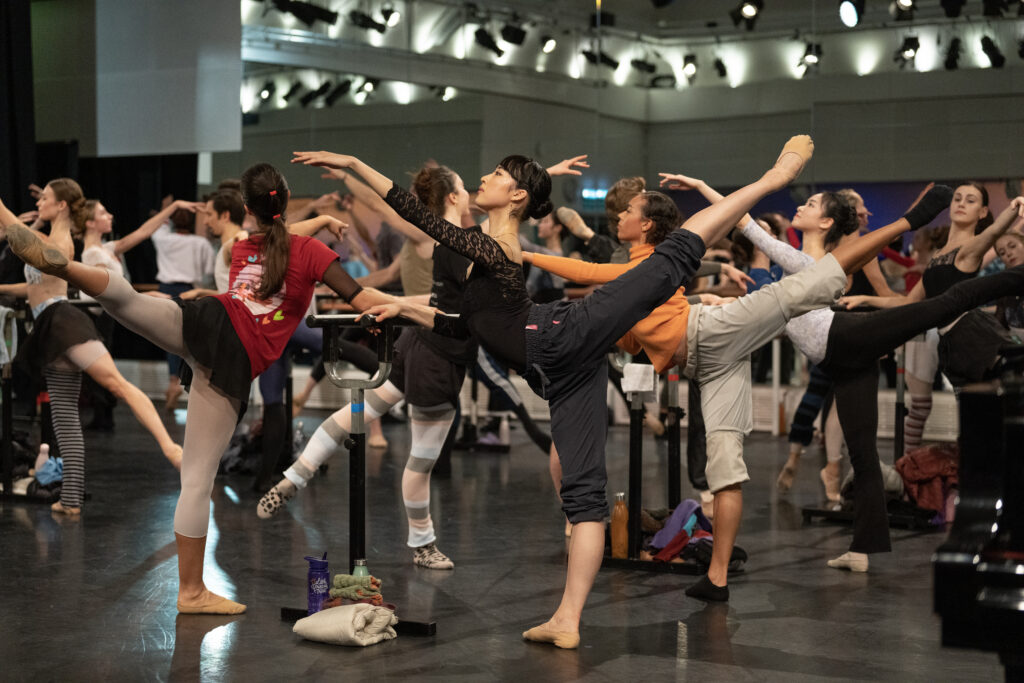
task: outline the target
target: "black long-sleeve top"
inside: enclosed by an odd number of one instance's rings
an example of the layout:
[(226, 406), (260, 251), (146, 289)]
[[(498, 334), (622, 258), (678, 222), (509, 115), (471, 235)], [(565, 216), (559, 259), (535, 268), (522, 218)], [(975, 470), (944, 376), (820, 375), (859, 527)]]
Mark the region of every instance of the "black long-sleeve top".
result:
[(434, 316), (434, 332), (461, 339), (471, 333), (495, 358), (522, 373), (526, 370), (526, 355), (524, 331), (532, 303), (527, 294), (522, 266), (508, 258), (497, 241), (481, 232), (464, 230), (434, 215), (410, 193), (394, 184), (384, 199), (404, 219), (419, 228), (429, 236), (472, 261), (474, 265), (466, 282), (459, 320), (454, 320), (442, 315)]

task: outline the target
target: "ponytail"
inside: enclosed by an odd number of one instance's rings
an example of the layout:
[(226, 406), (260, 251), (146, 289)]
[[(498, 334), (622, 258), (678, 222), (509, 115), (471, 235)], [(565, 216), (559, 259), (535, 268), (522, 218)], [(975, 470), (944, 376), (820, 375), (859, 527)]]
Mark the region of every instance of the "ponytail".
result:
[(260, 251), (260, 259), (263, 271), (260, 283), (255, 293), (257, 298), (265, 299), (279, 292), (283, 286), (290, 256), (290, 236), (284, 223), (289, 194), (288, 185), (283, 175), (271, 164), (259, 163), (244, 171), (240, 182), (243, 201), (253, 214), (264, 235)]

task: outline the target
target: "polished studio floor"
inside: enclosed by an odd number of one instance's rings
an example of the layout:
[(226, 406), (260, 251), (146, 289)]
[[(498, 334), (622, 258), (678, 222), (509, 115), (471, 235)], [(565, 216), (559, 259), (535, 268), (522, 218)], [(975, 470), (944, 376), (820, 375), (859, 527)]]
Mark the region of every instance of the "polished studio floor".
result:
[[(708, 605), (683, 595), (693, 577), (602, 569), (585, 610), (581, 649), (571, 652), (521, 641), (521, 631), (546, 619), (562, 592), (565, 556), (563, 526), (543, 455), (516, 429), (510, 455), (457, 453), (448, 477), (435, 477), (432, 508), (441, 548), (457, 562), (454, 572), (429, 571), (412, 566), (399, 487), (408, 441), (404, 424), (386, 425), (390, 448), (369, 458), (368, 553), (371, 572), (383, 579), (385, 600), (398, 604), (400, 617), (437, 621), (436, 637), (405, 637), (361, 650), (301, 641), (279, 617), (280, 607), (305, 605), (305, 555), (327, 552), (336, 572), (347, 560), (347, 459), (343, 454), (280, 516), (268, 522), (257, 519), (249, 477), (217, 478), (205, 575), (209, 586), (248, 604), (248, 613), (238, 617), (177, 616), (175, 608), (176, 562), (171, 528), (178, 478), (127, 411), (118, 408), (116, 433), (87, 433), (87, 483), (91, 497), (80, 520), (55, 519), (45, 505), (0, 502), (0, 680), (81, 681), (220, 680), (657, 681), (803, 681), (831, 679), (913, 681), (992, 681), (1002, 676), (996, 655), (941, 648), (938, 619), (932, 614), (930, 556), (943, 534), (894, 530), (894, 553), (874, 559), (870, 573), (855, 575), (826, 568), (824, 561), (844, 551), (850, 539), (846, 527), (803, 524), (799, 506), (819, 500), (818, 454), (812, 450), (788, 499), (777, 499), (774, 476), (785, 457), (785, 442), (761, 434), (750, 437), (746, 457), (752, 476), (739, 543), (751, 554), (746, 571), (732, 580), (728, 605)], [(663, 445), (647, 437), (646, 507), (665, 505)], [(627, 430), (613, 427), (608, 449), (610, 490), (625, 490)], [(326, 413), (304, 416), (307, 434)]]

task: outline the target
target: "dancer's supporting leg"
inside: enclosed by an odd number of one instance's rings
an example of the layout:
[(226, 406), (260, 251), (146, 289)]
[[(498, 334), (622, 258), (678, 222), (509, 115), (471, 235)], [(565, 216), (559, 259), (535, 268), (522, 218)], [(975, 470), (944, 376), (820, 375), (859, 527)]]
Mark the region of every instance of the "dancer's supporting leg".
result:
[(402, 493), (409, 526), (408, 546), (415, 550), (414, 563), (430, 569), (454, 569), (454, 563), (435, 546), (436, 537), (430, 511), (430, 476), (455, 418), (455, 408), (450, 402), (433, 406), (410, 405), (410, 414), (412, 438), (412, 448), (402, 477)]
[(246, 611), (244, 605), (210, 592), (203, 581), (203, 565), (210, 510), (210, 497), (220, 459), (232, 436), (240, 408), (240, 401), (224, 394), (209, 383), (209, 370), (190, 361), (193, 371), (193, 380), (189, 391), (181, 479), (182, 487), (175, 513), (175, 536), (178, 548), (179, 586), (177, 606), (180, 613), (236, 614)]
[(791, 488), (799, 463), (800, 456), (813, 439), (814, 423), (820, 413), (831, 382), (830, 378), (814, 364), (809, 365), (809, 381), (793, 419), (788, 437), (790, 451), (788, 459), (777, 479), (777, 487), (780, 492), (786, 492)]
[(904, 453), (908, 453), (921, 445), (925, 425), (932, 409), (932, 397), (933, 385), (939, 364), (938, 351), (938, 343), (939, 339), (937, 329), (929, 331), (905, 343), (905, 372), (904, 376), (909, 397), (908, 413), (905, 419), (904, 430)]
[(796, 177), (813, 152), (813, 144), (807, 135), (791, 138), (773, 167), (762, 178), (695, 214), (656, 248), (654, 254), (643, 263), (612, 282), (606, 284), (575, 306), (565, 309), (579, 325), (561, 324), (554, 326), (568, 339), (543, 351), (548, 368), (573, 368), (563, 376), (548, 377), (553, 439), (563, 466), (561, 493), (563, 507), (574, 526), (569, 552), (569, 565), (563, 598), (551, 620), (523, 634), (527, 639), (551, 642), (562, 647), (575, 647), (579, 641), (578, 629), (581, 611), (601, 562), (604, 544), (603, 520), (608, 507), (604, 491), (604, 447), (605, 419), (597, 420), (590, 430), (575, 431), (559, 424), (560, 420), (575, 425), (591, 411), (603, 417), (607, 380), (606, 349), (676, 290), (680, 282), (692, 277), (706, 246), (720, 238), (762, 197), (785, 186)]
[(77, 369), (61, 369), (51, 365), (43, 369), (50, 400), (52, 423), (64, 465), (60, 500), (52, 505), (52, 509), (56, 512), (68, 514), (80, 514), (84, 493), (85, 471), (84, 461), (85, 451), (78, 409), (81, 375)]
[(868, 553), (889, 552), (891, 548), (883, 482), (877, 447), (877, 409), (878, 363), (876, 362), (856, 372), (835, 374), (835, 388), (836, 410), (849, 451), (856, 482), (854, 489), (854, 530), (849, 552), (829, 562), (829, 566), (861, 572), (868, 570)]
[(841, 463), (845, 441), (838, 411), (833, 400), (833, 405), (826, 418), (825, 429), (826, 466), (820, 472), (820, 478), (825, 490), (826, 500), (831, 503), (840, 502)]
[[(284, 474), (284, 478), (262, 497), (257, 506), (257, 515), (266, 520), (280, 512), (301, 488), (305, 488), (320, 466), (330, 458), (341, 446), (351, 431), (351, 405), (346, 405), (323, 422), (312, 435), (301, 455)], [(364, 419), (368, 421), (379, 418), (403, 398), (403, 393), (389, 381), (364, 395)]]

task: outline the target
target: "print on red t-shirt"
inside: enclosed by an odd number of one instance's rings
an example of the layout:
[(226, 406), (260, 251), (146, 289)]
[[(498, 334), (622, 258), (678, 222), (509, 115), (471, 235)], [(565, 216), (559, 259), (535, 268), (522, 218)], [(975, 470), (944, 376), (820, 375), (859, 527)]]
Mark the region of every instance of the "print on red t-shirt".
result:
[(290, 249), (288, 265), (283, 285), (279, 291), (267, 299), (257, 299), (255, 293), (259, 286), (263, 271), (260, 254), (263, 235), (254, 235), (248, 239), (237, 241), (233, 247), (228, 292), (217, 297), (225, 307), (235, 330), (248, 353), (254, 378), (280, 357), (286, 344), (306, 312), (316, 283), (320, 281), (328, 266), (339, 257), (336, 253), (317, 240), (301, 236), (290, 235)]

